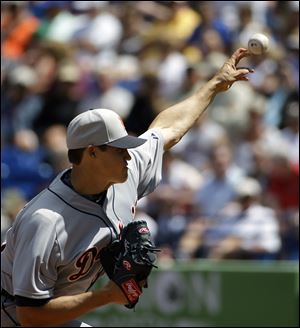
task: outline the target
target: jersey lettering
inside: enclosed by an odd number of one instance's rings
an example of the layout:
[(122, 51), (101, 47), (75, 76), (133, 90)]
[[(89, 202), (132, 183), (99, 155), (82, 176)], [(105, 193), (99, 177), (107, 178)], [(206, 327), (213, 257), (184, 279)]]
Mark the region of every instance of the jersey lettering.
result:
[(88, 273), (95, 261), (95, 260), (99, 258), (97, 255), (98, 255), (98, 251), (96, 247), (92, 247), (83, 253), (77, 260), (75, 264), (76, 268), (80, 269), (77, 273), (72, 275), (68, 277), (68, 280), (73, 281), (77, 280), (81, 277), (86, 275)]
[(122, 222), (119, 222), (119, 228), (120, 232), (119, 239), (121, 238), (121, 234), (124, 227)]

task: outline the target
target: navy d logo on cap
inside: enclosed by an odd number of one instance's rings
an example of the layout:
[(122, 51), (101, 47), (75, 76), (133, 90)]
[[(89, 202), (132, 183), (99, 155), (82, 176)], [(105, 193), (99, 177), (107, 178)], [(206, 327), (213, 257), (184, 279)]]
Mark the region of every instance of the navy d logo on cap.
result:
[(119, 148), (135, 148), (147, 141), (144, 139), (128, 135), (122, 120), (118, 114), (111, 110), (100, 108), (102, 109), (94, 109), (83, 112), (74, 118), (70, 123), (67, 130), (67, 145), (68, 149), (77, 149), (84, 148), (90, 145), (100, 146), (101, 145), (108, 145)]

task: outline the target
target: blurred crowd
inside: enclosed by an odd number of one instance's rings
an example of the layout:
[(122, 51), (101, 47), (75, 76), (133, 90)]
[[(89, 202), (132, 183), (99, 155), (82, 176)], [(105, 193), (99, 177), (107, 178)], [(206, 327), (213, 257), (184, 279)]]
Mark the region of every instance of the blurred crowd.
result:
[(91, 108), (110, 108), (121, 116), (128, 131), (134, 135), (141, 135), (160, 111), (185, 98), (211, 78), (237, 47), (247, 47), (247, 41), (252, 34), (262, 32), (270, 38), (269, 54), (242, 59), (241, 65), (253, 68), (256, 72), (250, 76), (250, 82), (238, 82), (228, 91), (217, 96), (204, 115), (176, 146), (164, 156), (162, 182), (152, 194), (138, 202), (136, 216), (147, 220), (155, 243), (163, 249), (159, 256), (164, 264), (176, 260), (192, 260), (198, 258), (224, 259), (299, 260), (299, 1), (1, 1), (1, 241), (5, 240), (5, 232), (11, 225), (18, 211), (51, 181), (57, 173), (69, 166), (65, 141), (66, 127), (73, 116)]

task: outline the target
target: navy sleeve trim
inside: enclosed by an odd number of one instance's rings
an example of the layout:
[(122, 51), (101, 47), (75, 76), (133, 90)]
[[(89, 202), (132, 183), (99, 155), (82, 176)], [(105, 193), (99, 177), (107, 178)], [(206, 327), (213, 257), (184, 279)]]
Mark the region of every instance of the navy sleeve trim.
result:
[(47, 303), (51, 300), (51, 298), (41, 299), (34, 299), (21, 296), (15, 295), (15, 297), (16, 305), (21, 307), (26, 306), (37, 307), (45, 305)]

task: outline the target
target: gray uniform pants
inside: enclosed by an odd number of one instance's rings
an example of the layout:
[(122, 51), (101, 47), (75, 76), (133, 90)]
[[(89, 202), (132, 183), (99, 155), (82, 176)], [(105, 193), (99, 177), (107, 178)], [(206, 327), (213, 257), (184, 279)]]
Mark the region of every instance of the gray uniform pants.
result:
[[(11, 298), (6, 295), (1, 295), (1, 327), (15, 327), (20, 326), (20, 325), (17, 320), (16, 313), (16, 307), (14, 299)], [(93, 327), (83, 322), (77, 320), (73, 320), (63, 324), (58, 325), (58, 327)]]

